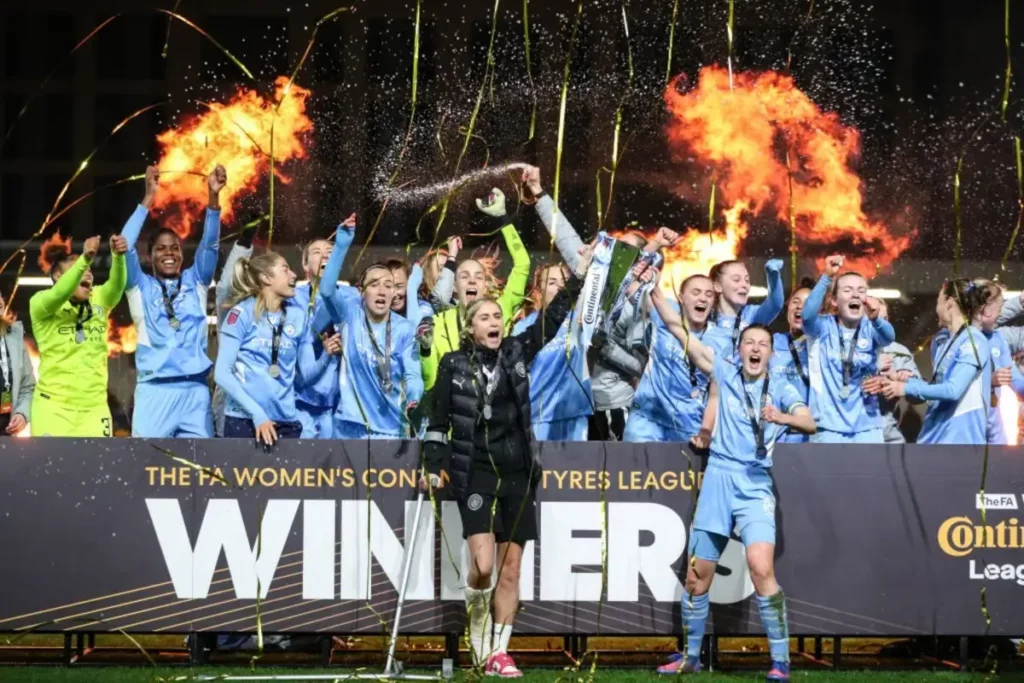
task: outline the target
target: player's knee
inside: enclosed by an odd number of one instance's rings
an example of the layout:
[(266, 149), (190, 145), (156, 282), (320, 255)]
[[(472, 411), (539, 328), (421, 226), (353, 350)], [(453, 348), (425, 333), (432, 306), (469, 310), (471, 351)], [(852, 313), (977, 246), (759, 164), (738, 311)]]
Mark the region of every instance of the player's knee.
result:
[(484, 553), (480, 553), (472, 558), (470, 569), (469, 583), (473, 588), (482, 589), (490, 587), (493, 570), (493, 557)]
[(698, 596), (706, 594), (710, 588), (714, 573), (714, 567), (710, 568), (700, 567), (695, 564), (688, 570), (685, 584), (686, 592), (692, 596)]
[(772, 556), (765, 556), (748, 554), (748, 565), (752, 583), (759, 594), (765, 594), (763, 588), (775, 584), (774, 564)]

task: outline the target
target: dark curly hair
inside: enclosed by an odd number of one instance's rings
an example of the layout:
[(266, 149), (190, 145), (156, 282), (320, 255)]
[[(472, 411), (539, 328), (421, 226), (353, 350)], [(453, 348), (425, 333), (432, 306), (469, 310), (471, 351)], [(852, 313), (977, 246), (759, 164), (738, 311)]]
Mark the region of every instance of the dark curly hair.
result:
[(954, 300), (965, 317), (969, 322), (983, 309), (988, 302), (1000, 295), (1001, 290), (998, 285), (990, 280), (983, 278), (970, 279), (960, 278), (947, 280), (943, 285), (942, 291), (945, 296)]

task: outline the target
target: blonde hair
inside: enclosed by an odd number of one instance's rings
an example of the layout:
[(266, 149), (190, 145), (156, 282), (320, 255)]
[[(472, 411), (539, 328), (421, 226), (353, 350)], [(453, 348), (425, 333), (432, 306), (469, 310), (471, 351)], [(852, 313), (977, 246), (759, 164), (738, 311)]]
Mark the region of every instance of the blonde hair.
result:
[(561, 263), (544, 264), (537, 267), (534, 272), (531, 289), (527, 297), (521, 310), (523, 318), (540, 309), (543, 296), (543, 292), (548, 274), (552, 269), (560, 269), (565, 283), (569, 280), (571, 273), (568, 265), (563, 262)]
[(285, 258), (275, 252), (267, 252), (251, 258), (241, 257), (234, 265), (228, 301), (224, 306), (228, 308), (236, 306), (240, 302), (251, 297), (256, 298), (255, 317), (260, 318), (266, 309), (266, 302), (262, 292), (264, 286), (261, 280), (261, 276), (272, 277), (272, 269)]
[(485, 296), (477, 299), (469, 305), (465, 313), (465, 317), (464, 324), (460, 332), (460, 342), (473, 342), (472, 323), (474, 317), (485, 304), (494, 304), (501, 312), (501, 307), (497, 300), (489, 296)]
[(15, 315), (7, 306), (2, 296), (0, 296), (0, 302), (3, 306), (3, 311), (0, 315), (0, 335), (5, 335), (10, 331), (11, 327), (15, 321)]

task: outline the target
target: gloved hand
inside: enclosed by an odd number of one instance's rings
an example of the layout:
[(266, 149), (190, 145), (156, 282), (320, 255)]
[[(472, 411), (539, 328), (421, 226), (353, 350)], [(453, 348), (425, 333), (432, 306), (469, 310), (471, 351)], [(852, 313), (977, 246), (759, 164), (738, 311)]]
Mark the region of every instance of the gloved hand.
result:
[(477, 197), (476, 202), (477, 208), (482, 212), (493, 217), (499, 217), (507, 215), (504, 193), (498, 188), (492, 188), (491, 192), (485, 200)]

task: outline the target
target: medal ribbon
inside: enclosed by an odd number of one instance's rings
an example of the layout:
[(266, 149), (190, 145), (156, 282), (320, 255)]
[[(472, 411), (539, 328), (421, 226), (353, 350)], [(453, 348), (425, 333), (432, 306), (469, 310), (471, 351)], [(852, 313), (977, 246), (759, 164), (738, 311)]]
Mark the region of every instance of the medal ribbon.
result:
[(157, 282), (159, 283), (162, 293), (164, 307), (172, 328), (175, 328), (176, 315), (173, 305), (174, 300), (180, 292), (181, 285), (180, 278), (176, 279), (177, 285), (173, 296), (169, 296), (166, 285), (162, 279), (157, 277)]
[(839, 331), (839, 339), (840, 355), (842, 362), (843, 382), (844, 388), (849, 387), (851, 382), (852, 377), (853, 359), (860, 332), (862, 321), (859, 321), (856, 329), (854, 329), (850, 339), (850, 348), (848, 352), (844, 350), (845, 344), (845, 339), (841, 328)]
[[(756, 411), (743, 379), (741, 370), (740, 378), (741, 382), (741, 392), (744, 397), (748, 416), (752, 428), (754, 432), (757, 453), (757, 457), (766, 457), (766, 451), (764, 437), (764, 422), (763, 418), (759, 420), (759, 415)], [(766, 372), (765, 377), (763, 381), (760, 402), (762, 412), (767, 404), (770, 375)]]
[(89, 301), (76, 304), (78, 311), (75, 324), (76, 330), (76, 343), (84, 343), (85, 337), (84, 324), (91, 320), (92, 314), (92, 307)]
[(0, 338), (0, 373), (2, 373), (4, 385), (3, 385), (5, 392), (13, 392), (13, 388), (11, 379), (12, 371), (10, 364), (10, 358), (7, 346), (6, 339)]
[(272, 327), (273, 331), (272, 336), (271, 371), (272, 378), (275, 372), (280, 373), (279, 363), (278, 365), (280, 342), (282, 336), (286, 318), (286, 304), (282, 303), (282, 307), (280, 312), (281, 316), (277, 325)]
[(385, 393), (390, 393), (393, 388), (393, 383), (391, 377), (391, 357), (392, 347), (391, 324), (391, 316), (389, 311), (386, 325), (385, 340), (385, 347), (383, 351), (380, 349), (372, 329), (368, 316), (364, 316), (364, 323), (374, 351), (378, 377)]
[(806, 387), (810, 387), (809, 380), (809, 376), (800, 359), (799, 354), (795, 346), (795, 341), (791, 334), (787, 334), (788, 345), (792, 358), (793, 362), (799, 373), (802, 380)]
[(484, 393), (480, 397), (481, 411), (485, 419), (490, 419), (491, 410), (491, 406), (501, 372), (502, 351), (499, 349), (493, 372), (488, 372), (485, 366), (480, 365), (476, 368), (477, 386), (484, 386)]

